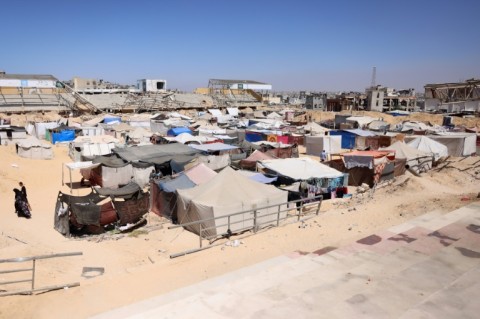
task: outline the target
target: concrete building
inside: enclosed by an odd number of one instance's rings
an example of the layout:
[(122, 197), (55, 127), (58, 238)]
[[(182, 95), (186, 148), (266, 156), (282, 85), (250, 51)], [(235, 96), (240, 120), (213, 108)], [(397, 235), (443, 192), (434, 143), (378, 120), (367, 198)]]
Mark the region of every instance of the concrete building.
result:
[(166, 80), (154, 79), (141, 79), (137, 81), (137, 90), (138, 90), (142, 93), (146, 93), (153, 92), (151, 93), (160, 92), (165, 92), (167, 89), (167, 82)]
[(383, 104), (385, 93), (385, 88), (378, 85), (379, 86), (371, 87), (366, 90), (367, 100), (366, 110), (371, 111), (375, 111), (382, 112), (383, 110)]
[(425, 103), (424, 110), (429, 111), (439, 111), (451, 113), (454, 112), (480, 112), (480, 80), (476, 79), (471, 79), (464, 82), (455, 83), (429, 84), (425, 85)]
[(376, 111), (380, 112), (398, 110), (413, 111), (416, 107), (416, 95), (414, 89), (409, 89), (396, 91), (394, 88), (383, 87), (379, 85), (373, 87), (367, 88), (366, 93), (366, 110), (371, 111)]
[(326, 110), (327, 100), (327, 95), (324, 93), (314, 93), (306, 96), (305, 107), (306, 109), (315, 110)]
[(127, 85), (122, 85), (114, 83), (101, 79), (85, 78), (75, 77), (67, 83), (72, 86), (73, 90), (78, 93), (94, 94), (111, 93), (126, 93), (130, 91), (130, 87)]

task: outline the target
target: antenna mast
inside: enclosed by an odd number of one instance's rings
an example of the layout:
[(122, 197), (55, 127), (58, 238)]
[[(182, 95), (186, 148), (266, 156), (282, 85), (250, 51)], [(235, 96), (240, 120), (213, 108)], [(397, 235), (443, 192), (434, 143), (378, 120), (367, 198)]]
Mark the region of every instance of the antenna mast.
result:
[(371, 87), (375, 87), (376, 85), (376, 66), (373, 66), (372, 75), (371, 83)]

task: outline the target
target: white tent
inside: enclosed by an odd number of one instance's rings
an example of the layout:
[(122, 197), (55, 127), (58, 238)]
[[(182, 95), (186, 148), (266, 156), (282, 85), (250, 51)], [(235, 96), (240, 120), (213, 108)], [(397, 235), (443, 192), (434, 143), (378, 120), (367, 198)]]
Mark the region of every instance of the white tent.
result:
[[(254, 212), (251, 211), (229, 217), (218, 218), (231, 214), (268, 206), (286, 203), (288, 199), (288, 193), (273, 186), (258, 183), (235, 171), (228, 166), (208, 182), (190, 189), (178, 189), (177, 210), (179, 224), (209, 219), (201, 224), (197, 224), (185, 227), (191, 231), (200, 235), (200, 225), (202, 230), (201, 236), (213, 236), (227, 233), (228, 228), (233, 233), (254, 227)], [(278, 206), (264, 209), (258, 209), (256, 222), (260, 228), (277, 222), (277, 218)], [(280, 212), (280, 218), (284, 218), (287, 212)], [(287, 206), (282, 206), (281, 211)], [(268, 216), (265, 214), (273, 214)]]
[(303, 128), (304, 130), (309, 132), (314, 133), (325, 135), (326, 133), (327, 132), (331, 130), (329, 129), (324, 127), (314, 122), (310, 122), (303, 126)]
[(436, 162), (439, 158), (448, 156), (448, 148), (444, 145), (429, 138), (425, 136), (419, 136), (407, 144), (414, 148), (428, 153), (433, 155)]
[(357, 123), (359, 128), (363, 128), (364, 127), (376, 119), (368, 116), (353, 116), (346, 118), (347, 123), (348, 122), (355, 122)]
[(336, 154), (340, 153), (342, 149), (341, 146), (341, 136), (324, 136), (321, 135), (317, 136), (305, 136), (305, 142), (304, 142), (306, 150), (306, 155), (320, 156), (323, 149), (329, 154)]
[(335, 178), (342, 177), (343, 173), (326, 165), (322, 164), (307, 157), (300, 158), (291, 158), (281, 159), (263, 160), (258, 162), (258, 167), (264, 167), (281, 175), (289, 177), (295, 180), (306, 180), (312, 178)]
[(76, 161), (80, 161), (82, 157), (91, 157), (99, 155), (105, 155), (110, 154), (112, 149), (115, 148), (117, 143), (119, 143), (119, 140), (109, 135), (101, 135), (97, 136), (81, 136), (77, 137), (70, 143), (69, 148), (69, 155), (72, 159)]
[(16, 143), (17, 154), (22, 157), (26, 158), (35, 159), (52, 159), (54, 156), (52, 145), (44, 141), (41, 141), (33, 136), (27, 138)]
[(406, 164), (412, 169), (417, 172), (428, 170), (432, 168), (433, 156), (432, 154), (412, 147), (401, 141), (398, 141), (385, 148), (379, 148), (379, 150), (386, 150), (395, 151), (395, 158), (406, 159)]

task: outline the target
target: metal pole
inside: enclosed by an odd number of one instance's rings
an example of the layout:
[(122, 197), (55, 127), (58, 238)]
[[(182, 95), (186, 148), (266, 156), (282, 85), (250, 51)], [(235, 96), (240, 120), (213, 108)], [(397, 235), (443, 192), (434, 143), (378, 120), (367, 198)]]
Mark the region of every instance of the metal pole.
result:
[(320, 208), (322, 201), (323, 200), (320, 200), (317, 207), (316, 214), (317, 216), (319, 214)]
[(202, 247), (202, 224), (199, 224), (200, 229), (199, 234), (199, 245), (201, 249)]
[(72, 176), (72, 171), (69, 167), (70, 184), (70, 192), (72, 195), (73, 191), (73, 187)]
[(297, 221), (301, 220), (300, 219), (300, 217), (303, 213), (303, 211), (304, 201), (302, 201), (300, 208), (300, 210), (298, 214), (298, 218)]
[(278, 206), (277, 219), (277, 227), (279, 226), (280, 214), (281, 209), (281, 205)]
[(35, 288), (34, 287), (35, 273), (35, 269), (36, 259), (33, 259), (32, 262), (32, 282), (31, 286), (32, 292)]
[(254, 214), (254, 233), (258, 232), (257, 231), (257, 212), (255, 209)]

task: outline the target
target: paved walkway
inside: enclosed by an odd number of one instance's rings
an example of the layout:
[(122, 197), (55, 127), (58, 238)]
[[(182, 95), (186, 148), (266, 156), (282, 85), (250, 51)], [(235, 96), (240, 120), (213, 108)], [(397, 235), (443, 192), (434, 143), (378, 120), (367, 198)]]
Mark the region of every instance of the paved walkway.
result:
[(344, 247), (326, 247), (310, 253), (295, 253), (288, 256), (282, 256), (166, 294), (95, 316), (94, 319), (128, 318), (320, 318), (480, 318), (480, 216), (480, 203), (474, 203), (444, 215), (434, 211), (405, 223), (371, 235)]

